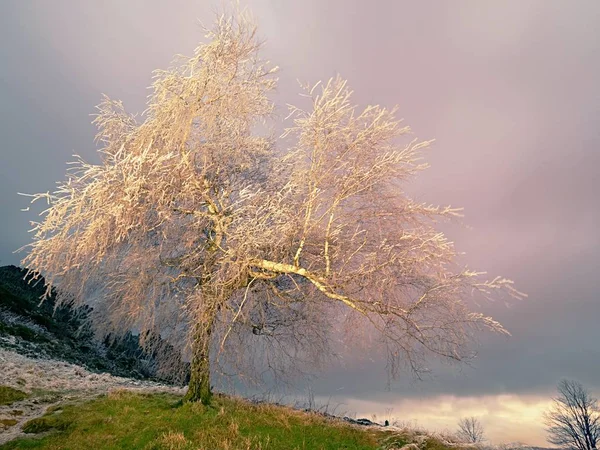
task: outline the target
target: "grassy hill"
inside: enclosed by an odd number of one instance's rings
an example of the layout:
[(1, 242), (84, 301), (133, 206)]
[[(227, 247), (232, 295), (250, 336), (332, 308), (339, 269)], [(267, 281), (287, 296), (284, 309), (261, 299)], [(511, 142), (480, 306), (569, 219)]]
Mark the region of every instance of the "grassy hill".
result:
[[(80, 365), (95, 373), (107, 372), (114, 375), (142, 379), (158, 379), (152, 356), (143, 353), (138, 344), (137, 337), (130, 335), (122, 341), (112, 344), (97, 341), (86, 324), (88, 310), (74, 310), (68, 307), (55, 308), (54, 296), (40, 305), (39, 300), (44, 291), (43, 281), (34, 286), (24, 281), (25, 270), (14, 266), (0, 267), (0, 348), (30, 357), (32, 368), (14, 368), (0, 385), (0, 433), (12, 432), (11, 439), (23, 430), (32, 436), (6, 442), (0, 449), (182, 449), (230, 450), (247, 449), (267, 450), (322, 449), (373, 449), (438, 450), (470, 448), (464, 445), (451, 443), (452, 438), (436, 436), (414, 430), (358, 426), (328, 415), (269, 404), (258, 404), (237, 398), (217, 395), (211, 408), (198, 404), (182, 404), (181, 397), (172, 393), (149, 393), (118, 390), (107, 393), (90, 401), (91, 397), (112, 388), (105, 386), (96, 392), (75, 392), (71, 378), (67, 388), (35, 391), (42, 380), (38, 375), (31, 386), (22, 379), (13, 380), (17, 375), (38, 370), (49, 372), (41, 367), (61, 360), (78, 365), (74, 373), (86, 383), (97, 375), (76, 372)], [(69, 373), (73, 367), (60, 369)], [(40, 357), (51, 361), (41, 362)], [(56, 377), (52, 374), (52, 385)]]
[(93, 401), (77, 405), (64, 405), (51, 408), (44, 416), (25, 423), (24, 430), (33, 434), (43, 433), (40, 437), (11, 441), (0, 448), (7, 449), (140, 449), (148, 450), (173, 449), (239, 450), (244, 449), (268, 450), (323, 449), (331, 450), (348, 449), (399, 449), (408, 444), (414, 443), (410, 450), (446, 450), (449, 445), (434, 437), (412, 433), (407, 430), (394, 430), (377, 427), (360, 427), (317, 414), (269, 404), (256, 404), (237, 398), (217, 395), (211, 408), (198, 404), (182, 404), (181, 397), (167, 394), (136, 394), (125, 391), (115, 391)]
[[(198, 404), (182, 404), (181, 398), (174, 394), (138, 393), (127, 391), (114, 391), (90, 401), (88, 396), (65, 391), (37, 392), (29, 386), (0, 386), (0, 433), (19, 428), (33, 436), (6, 442), (0, 449), (208, 449), (265, 449), (386, 449), (399, 448), (416, 440), (423, 450), (448, 448), (434, 438), (374, 427), (361, 427), (330, 416), (267, 404), (257, 404), (237, 398), (216, 395), (214, 405), (208, 408)], [(35, 285), (23, 281), (26, 271), (14, 266), (0, 267), (0, 348), (30, 357), (64, 361), (82, 366), (93, 372), (106, 372), (120, 376), (139, 378), (156, 378), (152, 358), (142, 352), (134, 335), (113, 345), (97, 341), (86, 324), (88, 310), (74, 310), (68, 307), (55, 308), (54, 295), (40, 305), (40, 296), (44, 293), (43, 280)], [(26, 416), (23, 402), (41, 405), (40, 413), (50, 404), (44, 416)]]

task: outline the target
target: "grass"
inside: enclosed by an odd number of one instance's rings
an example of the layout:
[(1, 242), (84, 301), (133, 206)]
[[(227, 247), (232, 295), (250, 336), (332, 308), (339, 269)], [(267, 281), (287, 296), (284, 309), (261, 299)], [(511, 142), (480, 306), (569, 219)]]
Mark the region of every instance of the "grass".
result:
[(217, 396), (209, 409), (200, 404), (181, 404), (181, 397), (165, 394), (138, 394), (116, 391), (98, 399), (81, 405), (66, 405), (61, 408), (52, 408), (45, 416), (31, 420), (24, 425), (23, 430), (30, 433), (38, 433), (53, 430), (49, 435), (34, 439), (21, 439), (4, 444), (1, 449), (27, 449), (31, 448), (50, 449), (141, 449), (148, 450), (171, 449), (227, 449), (231, 450), (252, 449), (268, 450), (319, 449), (375, 449), (378, 445), (378, 435), (372, 431), (353, 427), (346, 424), (333, 422), (316, 414), (309, 414), (288, 408), (266, 404), (256, 405), (240, 399)]
[(9, 405), (17, 401), (23, 400), (29, 396), (26, 393), (8, 386), (0, 386), (0, 405)]
[(19, 422), (15, 419), (0, 419), (0, 425), (2, 425), (4, 427), (9, 427), (13, 426)]
[[(182, 404), (181, 397), (168, 394), (139, 394), (123, 391), (116, 391), (85, 404), (54, 406), (43, 416), (26, 422), (22, 429), (29, 433), (46, 433), (45, 435), (11, 441), (0, 449), (98, 449), (189, 450), (194, 449), (217, 450), (295, 450), (318, 449), (327, 450), (396, 449), (412, 441), (405, 435), (393, 436), (391, 432), (378, 429), (353, 427), (343, 422), (331, 420), (317, 414), (298, 411), (285, 407), (267, 404), (253, 404), (245, 400), (218, 395), (214, 397), (212, 407), (206, 407), (200, 404)], [(432, 440), (421, 447), (425, 450), (448, 450), (440, 443)]]

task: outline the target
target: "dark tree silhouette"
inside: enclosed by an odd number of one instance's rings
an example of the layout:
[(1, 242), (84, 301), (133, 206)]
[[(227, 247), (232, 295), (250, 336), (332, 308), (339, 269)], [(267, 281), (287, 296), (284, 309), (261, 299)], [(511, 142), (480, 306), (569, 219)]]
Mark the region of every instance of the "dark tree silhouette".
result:
[(583, 387), (579, 382), (571, 380), (562, 380), (558, 386), (559, 397), (554, 398), (553, 408), (544, 414), (547, 433), (549, 433), (548, 442), (565, 448), (577, 450), (591, 450), (596, 448), (597, 442), (600, 437), (600, 416), (597, 399), (591, 396), (588, 390)]

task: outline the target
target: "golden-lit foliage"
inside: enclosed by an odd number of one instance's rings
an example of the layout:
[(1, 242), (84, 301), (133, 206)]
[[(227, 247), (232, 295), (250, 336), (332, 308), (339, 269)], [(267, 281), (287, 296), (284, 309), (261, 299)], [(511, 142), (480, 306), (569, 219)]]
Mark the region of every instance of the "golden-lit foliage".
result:
[[(60, 300), (94, 307), (93, 322), (98, 332), (118, 334), (134, 328), (143, 337), (157, 335), (198, 361), (206, 356), (215, 372), (238, 376), (290, 374), (329, 361), (331, 331), (359, 332), (367, 328), (377, 330), (387, 352), (390, 372), (394, 376), (403, 362), (417, 375), (425, 369), (425, 358), (433, 354), (458, 361), (468, 359), (474, 329), (506, 332), (495, 320), (470, 311), (463, 300), (474, 290), (489, 296), (500, 289), (519, 297), (507, 279), (480, 280), (479, 273), (456, 267), (454, 246), (435, 228), (436, 220), (458, 216), (460, 210), (416, 203), (403, 192), (401, 183), (425, 168), (419, 153), (431, 142), (401, 139), (411, 131), (395, 118), (395, 111), (372, 105), (360, 112), (351, 102), (352, 92), (340, 77), (305, 88), (306, 108), (291, 107), (292, 125), (279, 140), (257, 133), (270, 118), (274, 106), (267, 95), (276, 87), (275, 68), (259, 58), (255, 26), (242, 12), (231, 17), (222, 15), (192, 57), (178, 57), (172, 69), (156, 72), (147, 110), (139, 123), (124, 111), (122, 104), (104, 97), (96, 121), (103, 162), (95, 166), (78, 159), (54, 193), (37, 194), (33, 200), (45, 199), (49, 205), (42, 222), (34, 224), (35, 237), (24, 263), (34, 276), (43, 273), (49, 286), (61, 288)], [(280, 146), (293, 139), (290, 149)]]

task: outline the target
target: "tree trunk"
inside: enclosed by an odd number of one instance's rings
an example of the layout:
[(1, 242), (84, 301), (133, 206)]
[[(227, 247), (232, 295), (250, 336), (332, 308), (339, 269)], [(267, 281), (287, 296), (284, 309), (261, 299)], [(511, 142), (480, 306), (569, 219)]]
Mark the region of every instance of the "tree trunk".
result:
[(210, 382), (210, 355), (211, 331), (213, 319), (211, 317), (210, 323), (197, 325), (194, 334), (192, 346), (192, 354), (190, 380), (187, 393), (184, 398), (184, 402), (192, 402), (201, 401), (202, 404), (209, 405), (211, 401), (212, 393)]

